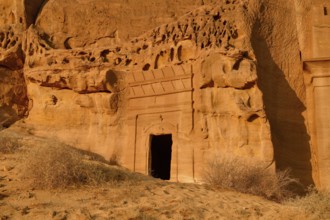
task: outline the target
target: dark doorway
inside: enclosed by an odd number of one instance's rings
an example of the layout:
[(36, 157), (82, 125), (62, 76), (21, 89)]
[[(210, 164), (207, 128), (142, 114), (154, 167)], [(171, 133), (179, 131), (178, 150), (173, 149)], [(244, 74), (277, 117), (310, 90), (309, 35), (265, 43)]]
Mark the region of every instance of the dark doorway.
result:
[(171, 163), (172, 145), (172, 136), (171, 134), (168, 134), (164, 135), (151, 135), (150, 137), (151, 141), (149, 159), (150, 164), (149, 167), (149, 175), (154, 176), (152, 177), (159, 178), (165, 180), (169, 180), (170, 178)]

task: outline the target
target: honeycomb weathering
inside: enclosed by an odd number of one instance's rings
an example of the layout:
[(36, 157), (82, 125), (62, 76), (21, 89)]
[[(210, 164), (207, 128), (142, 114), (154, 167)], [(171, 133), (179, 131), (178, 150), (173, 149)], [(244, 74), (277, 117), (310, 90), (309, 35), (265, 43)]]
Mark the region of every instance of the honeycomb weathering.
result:
[(161, 137), (171, 137), (170, 160), (163, 161), (170, 164), (170, 179), (174, 181), (200, 181), (204, 165), (216, 153), (230, 153), (255, 159), (268, 168), (291, 168), (294, 176), (299, 178), (304, 185), (314, 184), (325, 189), (330, 180), (329, 171), (329, 120), (327, 98), (329, 63), (328, 42), (330, 19), (324, 9), (329, 3), (296, 0), (292, 2), (263, 0), (225, 0), (193, 1), (183, 0), (172, 2), (157, 0), (148, 1), (90, 0), (66, 1), (62, 0), (30, 1), (17, 0), (12, 3), (0, 1), (2, 19), (0, 25), (0, 124), (7, 127), (19, 119), (25, 118), (15, 125), (27, 129), (35, 135), (56, 138), (68, 144), (98, 153), (109, 159), (114, 154), (118, 155), (124, 166), (141, 173), (152, 174), (154, 159), (162, 160), (154, 146)]

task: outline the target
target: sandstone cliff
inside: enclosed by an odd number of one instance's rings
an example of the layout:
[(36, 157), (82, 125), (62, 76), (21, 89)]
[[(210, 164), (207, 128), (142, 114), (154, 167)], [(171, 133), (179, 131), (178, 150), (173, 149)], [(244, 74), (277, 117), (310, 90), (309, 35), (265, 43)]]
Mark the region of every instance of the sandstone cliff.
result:
[(16, 126), (23, 128), (36, 135), (56, 138), (66, 143), (101, 154), (108, 159), (115, 155), (119, 156), (123, 165), (135, 171), (150, 174), (153, 168), (151, 163), (153, 139), (163, 135), (171, 135), (171, 157), (169, 163), (172, 181), (199, 181), (205, 162), (216, 152), (227, 152), (259, 160), (265, 167), (282, 169), (291, 168), (294, 176), (299, 178), (304, 185), (315, 183), (323, 187), (330, 179), (320, 177), (323, 167), (327, 166), (328, 157), (320, 158), (318, 154), (317, 134), (310, 105), (303, 61), (316, 55), (311, 52), (313, 24), (308, 17), (316, 7), (326, 8), (323, 2), (302, 1), (240, 0), (152, 1), (128, 0), (104, 0), (100, 1), (82, 0), (66, 1), (62, 0), (30, 1), (17, 0), (12, 3), (2, 0), (0, 4), (2, 9), (0, 25), (0, 124), (6, 127), (23, 118)]

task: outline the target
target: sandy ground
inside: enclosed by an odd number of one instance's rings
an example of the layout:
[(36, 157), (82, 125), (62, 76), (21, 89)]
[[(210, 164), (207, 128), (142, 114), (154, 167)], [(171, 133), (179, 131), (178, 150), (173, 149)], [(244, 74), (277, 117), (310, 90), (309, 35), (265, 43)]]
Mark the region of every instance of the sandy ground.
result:
[(26, 179), (22, 178), (22, 169), (20, 162), (26, 153), (27, 146), (24, 150), (18, 150), (13, 153), (0, 153), (0, 220), (11, 219), (77, 219), (81, 220), (88, 219), (140, 219), (144, 220), (155, 219), (266, 219), (309, 219), (296, 208), (266, 200), (262, 198), (231, 191), (215, 190), (205, 185), (177, 183), (173, 183), (150, 178), (137, 182), (123, 182), (116, 184), (108, 184), (97, 187), (88, 187), (60, 190), (46, 190), (34, 189)]

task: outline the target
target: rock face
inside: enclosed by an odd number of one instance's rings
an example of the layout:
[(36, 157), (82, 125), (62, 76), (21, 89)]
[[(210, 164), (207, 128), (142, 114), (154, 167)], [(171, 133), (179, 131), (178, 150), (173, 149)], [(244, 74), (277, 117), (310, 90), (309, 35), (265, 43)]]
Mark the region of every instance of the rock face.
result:
[(19, 5), (19, 2), (14, 1), (12, 2), (1, 0), (0, 3), (0, 73), (0, 127), (7, 127), (9, 126), (20, 118), (26, 116), (28, 106), (28, 102), (26, 89), (26, 85), (23, 74), (24, 57), (24, 53), (22, 49), (23, 33), (24, 29), (23, 10), (23, 5)]
[[(98, 153), (109, 159), (115, 155), (119, 157), (123, 165), (135, 171), (177, 181), (199, 181), (205, 164), (216, 153), (230, 153), (260, 161), (266, 167), (284, 169), (290, 167), (295, 175), (306, 185), (314, 183), (321, 187), (326, 186), (330, 179), (327, 175), (329, 156), (327, 137), (330, 123), (317, 124), (328, 120), (327, 116), (314, 119), (317, 112), (327, 112), (328, 106), (323, 104), (327, 93), (323, 91), (314, 97), (307, 80), (310, 70), (308, 62), (303, 66), (304, 59), (321, 58), (322, 68), (326, 65), (328, 29), (318, 29), (319, 25), (328, 27), (329, 19), (325, 13), (327, 9), (322, 3), (297, 0), (293, 2), (264, 0), (215, 0), (193, 1), (183, 0), (172, 2), (157, 0), (148, 1), (136, 0), (102, 0), (98, 1), (84, 0), (65, 1), (61, 0), (37, 1), (18, 1), (14, 3), (0, 2), (7, 14), (1, 23), (0, 80), (2, 109), (1, 117), (9, 121), (6, 126), (28, 114), (23, 123), (16, 124), (37, 135), (57, 138), (69, 144)], [(317, 16), (312, 24), (307, 16), (318, 8), (323, 8), (323, 17)], [(320, 108), (315, 107), (314, 98)]]
[[(120, 18), (124, 15), (118, 14), (119, 26), (113, 25), (107, 17), (95, 20), (101, 23), (105, 21), (103, 30), (118, 31), (106, 39), (101, 36), (99, 43), (95, 36), (101, 32), (94, 31), (87, 35), (80, 34), (81, 29), (68, 22), (58, 21), (52, 18), (52, 12), (59, 9), (63, 14), (59, 18), (66, 18), (66, 7), (57, 7), (62, 1), (51, 1), (43, 7), (35, 25), (27, 30), (25, 74), (32, 107), (26, 120), (37, 135), (53, 136), (73, 145), (96, 152), (109, 158), (114, 154), (120, 155), (123, 165), (135, 171), (148, 174), (162, 172), (160, 168), (152, 164), (151, 159), (158, 156), (152, 143), (157, 143), (157, 138), (170, 138), (169, 146), (161, 146), (171, 152), (170, 157), (162, 162), (169, 167), (170, 177), (163, 177), (179, 181), (197, 181), (202, 171), (203, 164), (215, 151), (230, 152), (243, 156), (253, 157), (269, 166), (273, 163), (273, 150), (268, 123), (263, 108), (262, 94), (256, 85), (257, 77), (257, 69), (246, 24), (235, 20), (244, 20), (243, 5), (230, 2), (219, 6), (211, 4), (190, 6), (190, 12), (172, 21), (145, 32), (127, 41), (118, 38), (121, 28), (125, 37), (128, 33), (120, 22)], [(62, 30), (72, 26), (66, 36), (60, 36), (58, 29)], [(82, 10), (91, 6), (88, 2), (82, 5)], [(75, 4), (70, 3), (67, 10), (72, 11)], [(99, 9), (105, 12), (107, 8), (101, 4)], [(176, 13), (182, 13), (180, 7), (175, 7)], [(142, 24), (151, 18), (143, 16)], [(48, 19), (53, 21), (51, 26), (46, 26)], [(134, 27), (132, 33), (142, 31)], [(128, 3), (122, 7), (131, 7)], [(118, 10), (112, 13), (124, 13)], [(50, 13), (50, 18), (43, 18)], [(146, 9), (152, 8), (152, 3)], [(183, 0), (182, 5), (187, 5)]]
[[(303, 55), (304, 65), (303, 67), (305, 80), (306, 90), (307, 120), (309, 129), (312, 158), (313, 172), (313, 176), (317, 184), (320, 188), (329, 190), (330, 182), (330, 141), (329, 137), (330, 131), (330, 117), (329, 113), (330, 107), (329, 103), (330, 85), (329, 81), (330, 65), (329, 39), (330, 33), (330, 19), (329, 14), (330, 2), (320, 2), (312, 7), (310, 11), (299, 18), (302, 26), (303, 22), (309, 21), (311, 28), (306, 31), (305, 38), (301, 40), (303, 43)], [(301, 8), (305, 5), (298, 5)], [(310, 43), (309, 47), (305, 46)]]
[[(287, 167), (291, 167), (294, 174), (306, 185), (312, 184), (311, 151), (309, 140), (310, 138), (306, 124), (306, 108), (305, 87), (303, 77), (302, 60), (300, 56), (301, 49), (299, 45), (299, 36), (304, 35), (303, 31), (298, 30), (297, 25), (297, 15), (294, 2), (278, 1), (263, 1), (260, 6), (256, 21), (252, 27), (252, 43), (256, 56), (257, 62), (258, 84), (263, 94), (266, 114), (271, 127), (272, 141), (274, 148), (274, 158), (279, 169), (283, 169)], [(282, 17), (286, 19), (278, 19)]]

